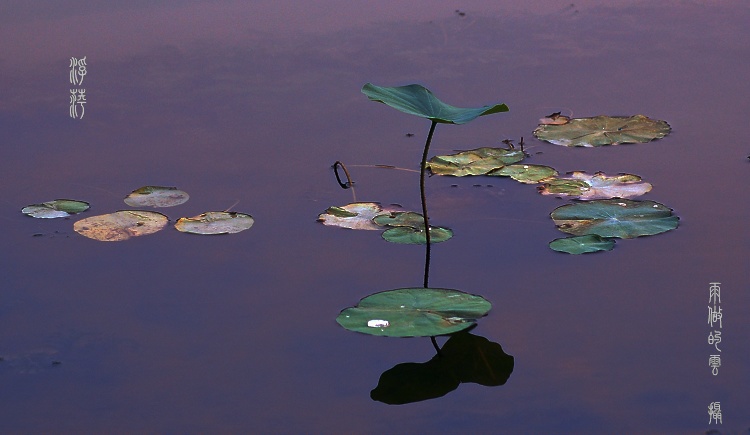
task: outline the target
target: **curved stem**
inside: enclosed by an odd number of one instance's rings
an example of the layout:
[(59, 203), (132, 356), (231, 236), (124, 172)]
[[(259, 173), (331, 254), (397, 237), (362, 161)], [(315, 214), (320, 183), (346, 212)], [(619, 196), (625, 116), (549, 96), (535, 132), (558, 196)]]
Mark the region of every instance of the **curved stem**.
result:
[(422, 211), (424, 222), (424, 226), (426, 233), (426, 253), (424, 279), (423, 285), (426, 289), (428, 286), (430, 260), (431, 240), (429, 221), (426, 204), (425, 183), (426, 162), (430, 145), (437, 123), (436, 121), (432, 121), (431, 125), (424, 149), (420, 167), (420, 188)]
[[(345, 189), (352, 188), (353, 201), (356, 202), (356, 195), (351, 177), (345, 165), (341, 161), (336, 161), (332, 167), (334, 171), (337, 181), (342, 188)], [(346, 183), (342, 182), (338, 172), (339, 165), (343, 170), (347, 179)]]

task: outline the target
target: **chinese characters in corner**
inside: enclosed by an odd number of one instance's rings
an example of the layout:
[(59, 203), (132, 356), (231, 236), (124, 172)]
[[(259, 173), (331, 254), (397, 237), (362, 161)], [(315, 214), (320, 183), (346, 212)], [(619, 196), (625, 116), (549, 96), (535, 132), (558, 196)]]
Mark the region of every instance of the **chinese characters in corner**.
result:
[(71, 118), (78, 119), (82, 119), (84, 115), (85, 111), (86, 98), (85, 89), (81, 87), (87, 71), (86, 56), (82, 58), (78, 59), (74, 57), (70, 58), (69, 84), (76, 86), (76, 88), (70, 90), (70, 102), (69, 113)]

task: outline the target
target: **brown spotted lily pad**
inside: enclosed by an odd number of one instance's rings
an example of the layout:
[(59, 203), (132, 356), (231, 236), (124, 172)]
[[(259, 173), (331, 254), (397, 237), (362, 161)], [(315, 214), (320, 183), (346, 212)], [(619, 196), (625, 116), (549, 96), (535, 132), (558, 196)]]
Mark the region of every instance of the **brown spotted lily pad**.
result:
[(77, 233), (89, 238), (100, 241), (121, 241), (154, 233), (164, 228), (168, 221), (167, 216), (157, 212), (137, 210), (123, 210), (114, 213), (94, 216), (75, 222), (74, 229)]

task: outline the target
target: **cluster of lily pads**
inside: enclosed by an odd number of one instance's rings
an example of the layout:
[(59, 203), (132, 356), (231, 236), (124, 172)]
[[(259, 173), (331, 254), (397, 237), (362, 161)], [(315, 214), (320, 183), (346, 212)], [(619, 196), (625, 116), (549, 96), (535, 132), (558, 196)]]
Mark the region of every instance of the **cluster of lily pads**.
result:
[[(85, 218), (74, 223), (74, 231), (86, 237), (99, 241), (121, 241), (136, 237), (152, 234), (165, 228), (170, 219), (162, 213), (140, 209), (144, 207), (171, 207), (183, 204), (189, 199), (189, 194), (174, 187), (145, 186), (135, 190), (125, 197), (124, 202), (128, 205), (139, 209), (118, 211), (111, 213)], [(183, 217), (178, 219), (174, 226), (178, 231), (196, 234), (221, 234), (236, 233), (250, 228), (254, 223), (252, 216), (242, 213), (223, 211), (219, 212), (206, 212), (194, 217)], [(21, 212), (35, 218), (53, 218), (68, 217), (88, 210), (90, 206), (88, 202), (66, 199), (60, 199), (24, 207)]]
[[(508, 107), (504, 104), (474, 108), (459, 108), (445, 104), (422, 86), (381, 87), (367, 83), (361, 90), (371, 100), (385, 104), (400, 111), (428, 119), (431, 123), (420, 166), (420, 185), (423, 214), (383, 209), (378, 203), (356, 203), (330, 208), (317, 217), (323, 224), (353, 229), (374, 230), (396, 225), (383, 233), (383, 238), (393, 242), (426, 244), (428, 260), (430, 242), (447, 240), (452, 234), (448, 229), (429, 226), (424, 190), (425, 171), (429, 170), (432, 175), (455, 176), (505, 176), (525, 184), (540, 184), (539, 194), (570, 198), (576, 202), (556, 208), (550, 215), (558, 229), (573, 236), (554, 240), (549, 244), (553, 250), (574, 254), (611, 250), (617, 238), (629, 238), (658, 234), (676, 228), (679, 220), (668, 207), (656, 202), (628, 199), (648, 193), (653, 187), (634, 174), (607, 175), (601, 172), (591, 175), (576, 171), (568, 176), (561, 176), (553, 167), (521, 163), (529, 155), (509, 143), (507, 148), (484, 147), (426, 159), (436, 124), (464, 124), (480, 116), (507, 111)], [(407, 337), (451, 334), (473, 325), (479, 317), (486, 315), (491, 306), (484, 298), (455, 290), (428, 288), (426, 277), (424, 288), (404, 288), (377, 293), (361, 300), (357, 306), (343, 310), (336, 320), (346, 329), (373, 335)], [(666, 136), (672, 128), (664, 121), (654, 120), (642, 115), (623, 117), (602, 116), (572, 119), (556, 113), (542, 119), (533, 134), (538, 139), (562, 146), (587, 147), (649, 142)], [(477, 304), (473, 309), (465, 309), (462, 304), (467, 299)]]

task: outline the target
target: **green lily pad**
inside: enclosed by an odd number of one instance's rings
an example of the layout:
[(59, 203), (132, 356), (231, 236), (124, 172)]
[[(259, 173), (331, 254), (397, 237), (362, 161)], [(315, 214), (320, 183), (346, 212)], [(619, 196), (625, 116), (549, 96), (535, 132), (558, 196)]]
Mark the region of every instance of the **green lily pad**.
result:
[(533, 132), (537, 138), (554, 144), (572, 147), (594, 147), (627, 143), (646, 143), (664, 137), (672, 130), (667, 122), (660, 120), (653, 120), (641, 114), (629, 117), (620, 117), (600, 116), (588, 118), (575, 118), (562, 125), (539, 125)]
[(515, 164), (502, 167), (487, 173), (488, 176), (507, 176), (522, 183), (529, 184), (535, 184), (549, 179), (559, 174), (555, 169), (548, 166), (540, 165), (529, 165)]
[[(423, 228), (416, 228), (403, 226), (401, 227), (392, 228), (383, 232), (382, 238), (389, 242), (401, 244), (426, 244), (427, 242), (425, 232)], [(453, 234), (452, 230), (442, 227), (431, 226), (430, 231), (430, 243), (440, 243), (452, 238)]]
[(550, 248), (557, 251), (576, 255), (601, 251), (608, 251), (614, 248), (615, 242), (613, 239), (601, 237), (595, 234), (588, 234), (590, 235), (576, 236), (556, 239), (549, 243)]
[(74, 223), (74, 230), (78, 233), (89, 238), (100, 241), (121, 241), (126, 240), (132, 237), (138, 237), (154, 233), (164, 228), (168, 221), (168, 217), (160, 213), (140, 210), (124, 210), (109, 214), (94, 216), (78, 221)]
[[(377, 225), (394, 227), (387, 230), (382, 234), (383, 239), (392, 243), (407, 244), (426, 244), (426, 234), (424, 230), (424, 220), (422, 215), (414, 212), (391, 212), (377, 216), (372, 220)], [(436, 226), (430, 226), (430, 239), (431, 243), (439, 243), (449, 239), (454, 235), (450, 229)]]
[(607, 199), (571, 204), (559, 207), (552, 212), (551, 216), (560, 231), (575, 235), (595, 234), (604, 237), (629, 238), (658, 234), (677, 228), (680, 219), (673, 215), (671, 209), (659, 203), (651, 201), (638, 201), (623, 199)]
[(484, 106), (477, 108), (459, 108), (444, 103), (435, 97), (431, 91), (418, 84), (396, 87), (381, 87), (368, 83), (363, 86), (362, 91), (370, 100), (381, 102), (402, 112), (426, 118), (439, 123), (462, 124), (469, 122), (480, 116), (501, 112), (505, 112), (509, 110), (505, 104), (499, 104), (491, 106)]
[(59, 199), (38, 204), (34, 204), (24, 207), (21, 212), (31, 217), (38, 218), (54, 218), (67, 217), (84, 211), (89, 209), (89, 203), (81, 201), (64, 199)]
[(176, 222), (175, 227), (179, 231), (188, 233), (208, 235), (237, 233), (249, 229), (254, 223), (253, 217), (247, 214), (232, 212), (206, 212), (197, 216), (189, 218), (182, 217)]
[(470, 175), (484, 175), (491, 171), (523, 160), (525, 156), (523, 152), (519, 150), (511, 150), (500, 148), (483, 147), (477, 149), (465, 151), (450, 155), (436, 156), (430, 159), (427, 164), (432, 174), (437, 175), (465, 176)]
[(485, 316), (491, 308), (491, 303), (481, 297), (456, 290), (436, 288), (402, 288), (373, 294), (362, 299), (357, 306), (344, 309), (336, 319), (341, 326), (351, 331), (380, 336), (399, 337), (424, 337), (451, 334), (468, 328), (474, 324), (478, 318)]
[(189, 200), (189, 196), (186, 192), (179, 190), (175, 187), (145, 186), (134, 191), (125, 198), (124, 202), (129, 205), (135, 207), (170, 207), (182, 204)]
[(590, 176), (584, 172), (577, 171), (572, 173), (571, 177), (557, 178), (545, 181), (544, 185), (539, 190), (542, 195), (551, 195), (568, 196), (583, 200), (619, 198), (629, 198), (643, 195), (652, 189), (652, 184), (642, 181), (641, 177), (631, 174), (621, 174), (614, 176), (608, 176), (600, 171)]

